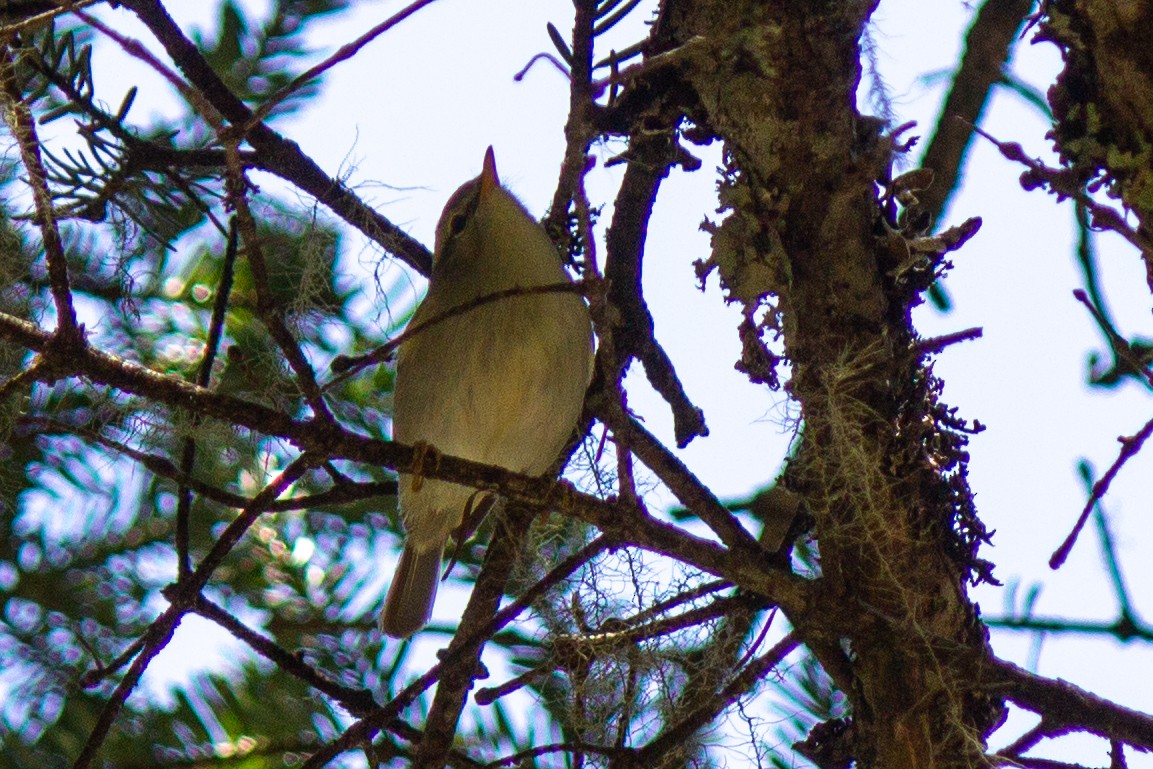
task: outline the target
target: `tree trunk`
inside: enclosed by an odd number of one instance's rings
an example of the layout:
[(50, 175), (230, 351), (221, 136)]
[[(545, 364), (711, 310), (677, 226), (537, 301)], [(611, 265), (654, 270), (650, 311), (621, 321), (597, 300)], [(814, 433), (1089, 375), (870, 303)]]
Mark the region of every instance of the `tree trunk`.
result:
[(907, 241), (920, 233), (904, 232), (879, 200), (875, 182), (885, 182), (897, 138), (882, 135), (880, 122), (857, 114), (854, 101), (861, 73), (859, 39), (876, 1), (824, 4), (715, 1), (675, 4), (666, 18), (694, 64), (682, 68), (698, 103), (691, 119), (724, 141), (727, 165), (719, 199), (732, 212), (714, 231), (712, 258), (731, 299), (744, 302), (748, 318), (767, 314), (765, 328), (783, 333), (785, 351), (793, 367), (792, 393), (803, 406), (803, 443), (787, 477), (816, 518), (824, 598), (810, 615), (789, 618), (852, 700), (854, 719), (851, 750), (864, 767), (981, 766), (985, 739), (1001, 709), (973, 690), (967, 661), (982, 657), (988, 638), (963, 587), (978, 567), (972, 530), (984, 535), (975, 519), (964, 475), (964, 440), (935, 396), (935, 384), (917, 347), (909, 311), (933, 276), (909, 270)]

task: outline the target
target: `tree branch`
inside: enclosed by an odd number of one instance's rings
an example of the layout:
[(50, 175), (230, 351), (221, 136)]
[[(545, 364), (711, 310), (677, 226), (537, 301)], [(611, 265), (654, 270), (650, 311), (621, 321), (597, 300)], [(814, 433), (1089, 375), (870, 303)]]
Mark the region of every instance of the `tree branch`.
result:
[(5, 121), (19, 148), (21, 159), (27, 173), (45, 254), (51, 292), (56, 312), (57, 334), (65, 346), (84, 344), (83, 334), (78, 325), (73, 305), (63, 241), (54, 215), (51, 195), (41, 154), (41, 144), (37, 135), (35, 119), (23, 98), (23, 92), (17, 79), (15, 54), (7, 41), (0, 43), (0, 92), (3, 96)]
[(247, 627), (223, 608), (201, 595), (197, 595), (191, 607), (192, 611), (216, 623), (257, 652), (286, 672), (299, 678), (336, 701), (353, 715), (362, 716), (376, 706), (372, 692), (366, 689), (352, 689), (332, 680), (319, 671), (303, 662), (298, 655), (291, 653), (263, 635)]
[(325, 205), (344, 220), (424, 275), (428, 275), (431, 268), (431, 255), (426, 248), (367, 205), (340, 181), (325, 174), (295, 143), (285, 138), (262, 122), (252, 123), (253, 112), (232, 93), (211, 68), (195, 45), (180, 30), (159, 0), (124, 0), (123, 5), (131, 9), (159, 40), (172, 59), (189, 80), (232, 125), (248, 128), (245, 137), (258, 154), (262, 168), (296, 185)]
[(935, 172), (933, 184), (917, 194), (920, 206), (929, 213), (934, 223), (938, 223), (946, 213), (949, 200), (957, 187), (973, 135), (972, 127), (979, 124), (993, 88), (1004, 76), (1004, 70), (1023, 22), (1036, 0), (985, 0), (977, 12), (966, 36), (963, 58), (954, 74), (950, 91), (943, 105), (920, 165)]
[(413, 765), (419, 769), (442, 769), (456, 735), (456, 729), (468, 692), (481, 673), (480, 655), (490, 636), (476, 631), (487, 629), (496, 613), (508, 579), (523, 548), (534, 513), (526, 508), (510, 505), (498, 525), (486, 551), (484, 562), (474, 584), (471, 596), (462, 616), (458, 629), (446, 652), (450, 661), (442, 667), (436, 694), (425, 722), (424, 734)]
[(303, 455), (291, 464), (255, 497), (251, 506), (243, 511), (226, 529), (208, 555), (185, 581), (172, 585), (165, 593), (171, 604), (147, 629), (140, 652), (106, 703), (73, 765), (73, 769), (85, 769), (90, 765), (127, 698), (152, 660), (167, 644), (184, 615), (189, 611), (219, 564), (248, 528), (280, 494), (303, 475), (314, 459), (308, 455)]
[(1005, 660), (993, 659), (988, 662), (989, 685), (1000, 687), (1009, 700), (1040, 715), (1052, 725), (1080, 729), (1108, 739), (1117, 739), (1145, 751), (1153, 750), (1153, 715), (1123, 707), (1065, 681), (1046, 678), (1033, 674)]

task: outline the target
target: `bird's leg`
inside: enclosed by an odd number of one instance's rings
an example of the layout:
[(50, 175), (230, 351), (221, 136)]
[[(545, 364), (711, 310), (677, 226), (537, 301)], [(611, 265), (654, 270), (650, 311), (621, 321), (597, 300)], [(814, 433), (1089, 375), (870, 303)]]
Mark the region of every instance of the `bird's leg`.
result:
[(426, 464), (434, 469), (439, 466), (442, 455), (435, 447), (425, 441), (417, 441), (412, 445), (414, 452), (414, 460), (411, 472), (412, 478), (411, 485), (412, 491), (417, 492), (421, 490), (424, 480), (423, 474)]
[(462, 555), (465, 542), (470, 538), (493, 507), (498, 499), (496, 495), (483, 490), (478, 490), (468, 498), (461, 523), (453, 532), (455, 544), (450, 561), (445, 570), (443, 579), (447, 577), (452, 568)]

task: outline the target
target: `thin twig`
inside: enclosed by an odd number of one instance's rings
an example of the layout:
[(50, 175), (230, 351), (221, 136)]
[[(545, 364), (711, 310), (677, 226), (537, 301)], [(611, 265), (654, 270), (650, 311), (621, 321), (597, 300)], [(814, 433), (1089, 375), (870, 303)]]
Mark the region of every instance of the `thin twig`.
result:
[(1042, 717), (1042, 721), (1027, 731), (995, 755), (999, 756), (1012, 757), (1018, 756), (1036, 745), (1051, 733), (1051, 725)]
[[(206, 499), (231, 508), (242, 509), (252, 504), (252, 499), (214, 486), (182, 471), (165, 456), (144, 452), (92, 430), (45, 417), (25, 417), (19, 421), (20, 426), (73, 434), (112, 450), (136, 462), (153, 474), (189, 488)], [(353, 503), (385, 496), (395, 496), (397, 492), (397, 481), (359, 482), (343, 478), (334, 487), (326, 491), (278, 500), (269, 507), (269, 512), (282, 512)]]
[[(224, 324), (234, 276), (234, 270), (238, 246), (238, 238), (235, 216), (230, 223), (220, 280), (217, 289), (206, 342), (196, 379), (197, 386), (208, 388), (213, 365), (223, 334)], [(191, 572), (190, 539), (190, 522), (192, 503), (192, 488), (181, 484), (177, 493), (178, 500), (174, 535), (178, 566), (178, 579), (183, 579)], [(195, 465), (196, 439), (190, 435), (183, 440), (180, 472), (187, 476), (191, 476)], [(201, 424), (201, 418), (193, 415), (193, 432)]]
[(254, 498), (252, 506), (244, 510), (225, 530), (208, 555), (184, 582), (174, 584), (165, 594), (172, 604), (145, 630), (145, 640), (139, 653), (105, 705), (73, 765), (73, 769), (85, 769), (90, 765), (126, 700), (152, 659), (166, 646), (178, 625), (225, 556), (239, 540), (242, 535), (276, 498), (313, 465), (313, 458), (306, 454), (295, 460)]
[[(1104, 509), (1100, 502), (1094, 505), (1094, 515), (1103, 554), (1118, 603), (1119, 616), (1115, 624), (1120, 636), (1120, 630), (1134, 631), (1139, 629), (1134, 606), (1125, 582), (1117, 555), (1117, 549), (1110, 530)], [(1086, 486), (1092, 486), (1092, 469), (1088, 462), (1082, 461), (1079, 465), (1079, 471)]]
[(1074, 298), (1086, 307), (1102, 331), (1108, 336), (1114, 355), (1120, 358), (1131, 368), (1134, 373), (1143, 376), (1147, 385), (1153, 386), (1153, 369), (1140, 360), (1127, 340), (1120, 336), (1102, 310), (1091, 301), (1089, 295), (1082, 289), (1073, 290)]
[(301, 657), (286, 650), (264, 635), (247, 627), (223, 608), (199, 594), (192, 606), (192, 611), (218, 624), (234, 636), (286, 672), (299, 678), (329, 697), (335, 700), (344, 708), (354, 715), (363, 715), (376, 706), (372, 692), (366, 689), (352, 689), (332, 680), (319, 671), (303, 662)]
[(79, 754), (73, 764), (73, 769), (85, 769), (91, 764), (127, 698), (152, 660), (167, 644), (187, 609), (173, 602), (145, 631), (140, 649), (128, 670), (104, 705)]
[(954, 344), (981, 338), (984, 330), (980, 327), (973, 327), (961, 331), (921, 340), (916, 343), (916, 351), (920, 354), (935, 354)]
[(268, 269), (255, 220), (248, 202), (249, 183), (236, 144), (228, 144), (228, 170), (227, 196), (243, 238), (245, 255), (251, 270), (256, 293), (258, 314), (288, 362), (315, 418), (325, 425), (333, 425), (335, 421), (317, 381), (316, 374), (297, 340), (284, 322), (284, 309), (280, 307), (272, 290)]
[(43, 373), (43, 362), (39, 359), (32, 362), (30, 366), (5, 380), (0, 386), (0, 403), (2, 403), (17, 391), (26, 386), (30, 387)]
[(224, 129), (223, 119), (219, 112), (198, 92), (158, 59), (139, 42), (120, 33), (89, 14), (77, 9), (76, 15), (88, 24), (117, 43), (125, 53), (141, 61), (156, 72), (175, 88), (193, 109), (218, 133)]
[(665, 617), (643, 625), (634, 624), (634, 619), (621, 621), (630, 626), (622, 630), (574, 635), (560, 635), (551, 642), (557, 653), (532, 669), (500, 685), (479, 690), (475, 696), (477, 704), (486, 705), (530, 683), (543, 674), (564, 666), (566, 660), (576, 659), (589, 660), (618, 649), (633, 647), (640, 643), (712, 621), (729, 618), (739, 612), (757, 606), (746, 594), (716, 599), (705, 606), (687, 610), (675, 616)]
[(519, 82), (524, 79), (535, 64), (539, 61), (544, 61), (551, 64), (563, 75), (567, 78), (571, 76), (570, 72), (563, 62), (550, 53), (544, 52), (540, 52), (531, 57), (521, 70), (517, 71), (513, 77), (514, 81)]
[(641, 625), (632, 627), (616, 632), (605, 632), (581, 635), (563, 636), (556, 639), (555, 644), (565, 644), (593, 650), (598, 649), (610, 649), (638, 643), (674, 633), (727, 616), (731, 612), (752, 607), (763, 606), (763, 601), (750, 600), (748, 594), (717, 598), (705, 606), (689, 609), (677, 615), (666, 617)]
[(59, 7), (24, 18), (19, 21), (0, 26), (0, 36), (7, 37), (23, 31), (36, 28), (58, 17), (75, 10), (106, 1), (104, 0), (55, 0)]
[(124, 0), (121, 4), (131, 9), (159, 40), (175, 63), (207, 100), (233, 125), (247, 127), (243, 137), (257, 152), (260, 167), (295, 185), (328, 207), (345, 221), (426, 276), (431, 268), (431, 256), (428, 249), (367, 205), (341, 181), (328, 175), (292, 141), (286, 139), (263, 123), (249, 126), (253, 113), (221, 80), (192, 41), (183, 33), (159, 0)]
[(1153, 242), (1147, 234), (1128, 225), (1121, 214), (1111, 207), (1097, 202), (1082, 188), (1071, 181), (1072, 177), (1065, 171), (1048, 167), (1039, 160), (1029, 157), (1019, 143), (1001, 141), (975, 125), (971, 129), (994, 144), (1006, 159), (1024, 165), (1029, 170), (1022, 176), (1022, 185), (1027, 189), (1045, 185), (1053, 194), (1071, 198), (1083, 206), (1091, 217), (1091, 225), (1097, 228), (1110, 230), (1118, 234), (1140, 251), (1147, 266), (1153, 266)]
[(416, 0), (388, 19), (373, 27), (354, 41), (341, 46), (333, 54), (304, 72), (274, 94), (254, 112), (250, 120), (242, 127), (242, 133), (247, 133), (252, 127), (266, 119), (275, 107), (305, 85), (338, 64), (351, 59), (363, 48), (378, 37), (425, 7), (432, 4), (436, 0)]
[(627, 0), (624, 4), (606, 17), (600, 17), (593, 30), (593, 35), (596, 36), (602, 35), (622, 20), (640, 4), (641, 0)]
[(1128, 642), (1134, 640), (1153, 642), (1153, 628), (1145, 625), (1126, 623), (1123, 618), (1100, 621), (1080, 621), (1063, 618), (1053, 618), (1030, 616), (1018, 618), (990, 616), (982, 619), (984, 623), (990, 627), (1039, 633), (1048, 636), (1056, 634), (1078, 634), (1086, 636), (1096, 636)]
[(583, 283), (565, 282), (526, 287), (514, 287), (481, 295), (452, 307), (422, 322), (408, 326), (402, 333), (388, 342), (366, 353), (355, 356), (337, 356), (329, 367), (340, 376), (325, 385), (324, 390), (329, 389), (350, 376), (370, 365), (388, 360), (399, 347), (410, 338), (432, 327), (452, 318), (460, 316), (492, 303), (514, 297), (551, 293), (583, 293)]
[(200, 563), (187, 582), (175, 586), (182, 592), (198, 592), (207, 582), (211, 575), (244, 534), (261, 515), (266, 513), (283, 491), (293, 484), (318, 462), (320, 457), (305, 453), (296, 459), (275, 479), (252, 499), (252, 503), (241, 511), (239, 515), (230, 523), (219, 536), (210, 551)]
[(113, 660), (106, 664), (94, 659), (95, 668), (84, 673), (79, 680), (82, 688), (90, 688), (96, 685), (131, 662), (143, 647), (147, 636), (142, 636), (137, 638), (131, 643)]
[(692, 472), (686, 465), (649, 432), (635, 419), (626, 417), (622, 421), (629, 434), (629, 447), (645, 465), (652, 470), (686, 508), (690, 510), (715, 532), (722, 542), (732, 548), (762, 554), (763, 549), (756, 540), (724, 504)]
[(1063, 565), (1094, 507), (1106, 494), (1113, 480), (1128, 460), (1139, 453), (1145, 443), (1153, 433), (1153, 419), (1150, 419), (1135, 435), (1118, 439), (1122, 446), (1118, 456), (1102, 477), (1093, 484), (1091, 493), (1073, 529), (1049, 560), (1049, 564), (1052, 569), (1058, 569)]
[(569, 754), (583, 752), (601, 755), (611, 758), (622, 758), (634, 751), (602, 746), (584, 742), (566, 742), (543, 745), (523, 750), (485, 764), (486, 769), (498, 769), (502, 767), (511, 767), (520, 765), (533, 766), (538, 765), (531, 760), (555, 753), (564, 753)]
[(22, 162), (28, 175), (27, 181), (31, 190), (47, 264), (51, 292), (56, 310), (57, 331), (62, 343), (74, 345), (83, 344), (83, 332), (79, 327), (73, 305), (64, 245), (54, 214), (51, 192), (48, 187), (48, 176), (43, 163), (40, 144), (33, 115), (24, 101), (16, 70), (15, 54), (8, 43), (0, 43), (0, 90), (7, 107), (3, 111), (9, 130), (17, 142)]
[(733, 678), (729, 684), (717, 691), (716, 695), (664, 731), (662, 735), (637, 751), (635, 766), (651, 766), (660, 765), (662, 755), (675, 748), (713, 720), (721, 711), (746, 694), (768, 673), (799, 645), (799, 639), (791, 632), (767, 652), (753, 661)]
[(623, 620), (626, 625), (633, 626), (646, 622), (674, 608), (699, 599), (717, 591), (731, 587), (731, 583), (721, 580), (713, 580), (680, 592), (666, 599), (657, 602), (647, 607), (643, 610)]

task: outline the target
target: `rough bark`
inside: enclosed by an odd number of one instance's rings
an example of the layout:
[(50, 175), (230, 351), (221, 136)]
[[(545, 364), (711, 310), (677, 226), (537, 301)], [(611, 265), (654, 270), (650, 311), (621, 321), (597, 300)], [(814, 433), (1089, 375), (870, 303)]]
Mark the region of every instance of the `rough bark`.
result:
[(1102, 191), (1119, 201), (1135, 216), (1149, 284), (1153, 289), (1153, 51), (1149, 44), (1149, 31), (1153, 26), (1153, 1), (1116, 3), (1103, 0), (1055, 0), (1044, 4), (1040, 39), (1051, 41), (1061, 49), (1066, 67), (1048, 93), (1056, 124), (1050, 134), (1077, 190)]
[(699, 52), (683, 70), (697, 100), (692, 119), (723, 140), (729, 168), (720, 186), (721, 203), (732, 212), (714, 231), (712, 260), (731, 299), (745, 304), (748, 315), (768, 314), (768, 328), (782, 333), (793, 371), (791, 390), (803, 407), (804, 443), (788, 477), (816, 518), (824, 599), (811, 615), (789, 617), (826, 666), (837, 657), (836, 641), (850, 651), (848, 691), (853, 705), (852, 754), (866, 767), (980, 766), (985, 736), (1001, 710), (972, 689), (964, 655), (943, 655), (944, 647), (986, 653), (987, 636), (963, 587), (974, 568), (972, 541), (960, 532), (971, 514), (959, 438), (950, 432), (931, 377), (918, 351), (909, 313), (926, 284), (904, 272), (907, 236), (887, 221), (874, 182), (884, 182), (896, 139), (882, 136), (878, 122), (857, 114), (854, 104), (860, 72), (859, 36), (875, 2), (822, 5), (723, 1), (678, 4), (665, 10), (682, 46)]

